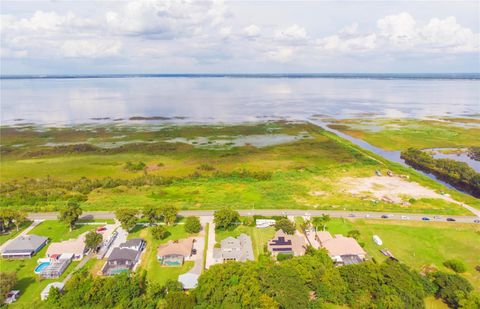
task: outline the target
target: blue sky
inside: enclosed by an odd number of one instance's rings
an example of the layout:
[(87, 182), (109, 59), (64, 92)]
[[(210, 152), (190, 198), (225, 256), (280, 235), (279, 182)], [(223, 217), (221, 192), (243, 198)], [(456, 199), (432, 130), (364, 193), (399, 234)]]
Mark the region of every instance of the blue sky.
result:
[(1, 74), (73, 74), (118, 73), (225, 73), (360, 72), (480, 72), (480, 1), (292, 1), (156, 1), (1, 1)]

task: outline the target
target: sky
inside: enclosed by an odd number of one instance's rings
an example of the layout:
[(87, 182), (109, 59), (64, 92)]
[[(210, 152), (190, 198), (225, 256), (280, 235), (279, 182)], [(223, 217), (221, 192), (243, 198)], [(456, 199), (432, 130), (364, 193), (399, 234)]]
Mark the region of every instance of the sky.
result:
[(0, 3), (0, 70), (2, 75), (33, 74), (110, 74), (135, 73), (378, 73), (480, 72), (480, 1), (255, 1), (160, 1), (156, 0), (116, 1), (61, 0), (47, 1), (2, 1)]

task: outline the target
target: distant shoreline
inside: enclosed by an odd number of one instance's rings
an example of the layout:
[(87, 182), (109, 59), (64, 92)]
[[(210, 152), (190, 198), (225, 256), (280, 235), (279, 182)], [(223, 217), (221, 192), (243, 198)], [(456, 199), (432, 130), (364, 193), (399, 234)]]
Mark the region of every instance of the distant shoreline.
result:
[(421, 79), (444, 80), (480, 80), (480, 73), (280, 73), (276, 74), (264, 73), (253, 74), (235, 73), (230, 74), (204, 73), (196, 74), (91, 74), (67, 75), (69, 74), (47, 75), (36, 74), (28, 75), (1, 75), (0, 79), (5, 80), (40, 79), (74, 79), (131, 78), (288, 78), (295, 79), (312, 78), (327, 79), (331, 78), (336, 79), (383, 79), (387, 80), (394, 79)]

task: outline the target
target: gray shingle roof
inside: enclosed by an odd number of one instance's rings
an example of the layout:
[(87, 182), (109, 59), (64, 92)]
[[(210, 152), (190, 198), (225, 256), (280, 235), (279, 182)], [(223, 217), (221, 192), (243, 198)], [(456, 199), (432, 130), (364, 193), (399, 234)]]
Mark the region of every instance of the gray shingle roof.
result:
[(133, 249), (123, 248), (114, 248), (112, 252), (108, 258), (109, 261), (114, 260), (128, 260), (135, 261), (139, 252), (139, 251)]
[(139, 238), (134, 238), (130, 239), (125, 242), (120, 244), (119, 247), (122, 248), (126, 248), (137, 247), (141, 245), (144, 241), (143, 239)]
[(18, 237), (10, 242), (5, 248), (2, 253), (4, 254), (9, 253), (25, 253), (37, 251), (37, 249), (43, 245), (48, 239), (47, 237), (40, 236), (32, 234)]

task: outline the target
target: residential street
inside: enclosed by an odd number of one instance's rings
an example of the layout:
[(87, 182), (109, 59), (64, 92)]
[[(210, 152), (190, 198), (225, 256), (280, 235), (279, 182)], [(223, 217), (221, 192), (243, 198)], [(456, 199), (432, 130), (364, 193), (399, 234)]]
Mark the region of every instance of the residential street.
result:
[[(427, 217), (434, 221), (446, 221), (446, 218), (452, 218), (456, 220), (455, 222), (449, 222), (453, 224), (456, 222), (461, 223), (473, 223), (473, 220), (480, 218), (480, 217), (468, 216), (454, 216), (446, 215), (424, 214), (395, 213), (387, 212), (368, 212), (346, 211), (316, 210), (293, 210), (271, 209), (256, 210), (238, 210), (241, 216), (263, 215), (266, 216), (282, 215), (287, 216), (321, 216), (322, 214), (326, 214), (336, 218), (364, 218), (388, 220), (401, 220), (403, 215), (404, 220), (422, 221), (422, 218)], [(106, 211), (94, 211), (92, 212), (84, 212), (82, 218), (109, 219), (115, 218), (115, 213)], [(45, 213), (30, 213), (28, 217), (32, 220), (57, 220), (58, 212), (47, 212)], [(185, 211), (180, 211), (178, 215), (185, 216), (192, 216), (209, 217), (213, 216), (214, 210), (189, 210)], [(388, 218), (381, 218), (383, 215), (388, 215)], [(439, 219), (434, 219), (434, 216), (441, 218)]]

